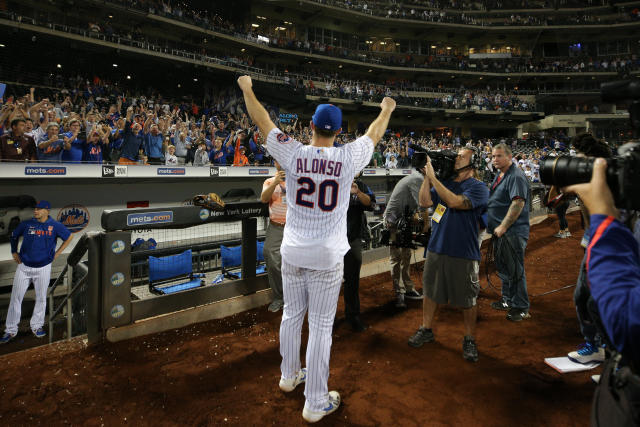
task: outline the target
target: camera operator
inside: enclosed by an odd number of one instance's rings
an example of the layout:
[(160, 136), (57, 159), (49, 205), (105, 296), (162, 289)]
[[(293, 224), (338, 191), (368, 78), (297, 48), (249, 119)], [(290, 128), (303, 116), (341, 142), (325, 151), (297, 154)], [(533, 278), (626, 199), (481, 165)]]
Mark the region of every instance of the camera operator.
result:
[(418, 209), (418, 195), (424, 179), (424, 171), (415, 168), (411, 174), (404, 177), (396, 184), (388, 201), (383, 217), (386, 227), (389, 232), (391, 273), (394, 291), (396, 295), (395, 304), (397, 308), (406, 308), (405, 297), (411, 299), (422, 299), (422, 295), (417, 291), (409, 273), (411, 252), (411, 248), (398, 246), (398, 226), (405, 218), (405, 213), (412, 213)]
[(419, 194), (420, 207), (427, 208), (436, 205), (432, 218), (432, 232), (424, 265), (423, 284), (423, 324), (409, 340), (409, 345), (416, 348), (435, 340), (431, 327), (438, 304), (449, 304), (462, 307), (465, 331), (463, 342), (463, 358), (474, 362), (478, 360), (478, 356), (475, 335), (477, 312), (477, 298), (479, 290), (479, 262), (481, 258), (478, 242), (479, 230), (478, 219), (486, 211), (489, 195), (486, 185), (473, 177), (480, 163), (479, 154), (472, 146), (459, 149), (455, 164), (455, 177), (441, 182), (436, 176), (430, 158), (424, 170), (426, 175)]
[(576, 192), (591, 214), (589, 234), (591, 236), (586, 256), (587, 279), (590, 286), (591, 294), (597, 306), (603, 328), (614, 348), (613, 356), (606, 362), (594, 399), (591, 422), (593, 426), (626, 425), (638, 425), (640, 421), (640, 339), (640, 256), (638, 243), (628, 228), (617, 219), (618, 212), (614, 204), (613, 196), (607, 184), (606, 178), (607, 162), (600, 157), (594, 163), (591, 183), (573, 185), (565, 188), (564, 192)]
[(492, 149), (492, 162), (499, 173), (494, 180), (491, 186), (488, 207), (488, 217), (487, 232), (494, 235), (492, 242), (496, 260), (496, 267), (502, 283), (502, 296), (500, 300), (492, 303), (491, 308), (508, 311), (507, 320), (518, 321), (529, 318), (529, 304), (524, 267), (524, 257), (530, 229), (529, 219), (530, 189), (528, 180), (523, 172), (512, 159), (511, 149), (505, 143), (500, 143)]

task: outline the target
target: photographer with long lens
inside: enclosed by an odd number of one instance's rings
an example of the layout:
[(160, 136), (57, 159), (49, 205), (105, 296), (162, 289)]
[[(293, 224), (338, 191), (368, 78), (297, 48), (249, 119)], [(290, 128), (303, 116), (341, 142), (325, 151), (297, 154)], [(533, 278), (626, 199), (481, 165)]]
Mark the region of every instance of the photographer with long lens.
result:
[[(574, 351), (568, 352), (568, 357), (575, 362), (581, 363), (604, 362), (605, 354), (602, 338), (597, 330), (595, 321), (587, 308), (588, 301), (591, 296), (587, 282), (586, 261), (586, 253), (582, 260), (574, 294), (574, 298), (579, 326), (585, 341)], [(594, 138), (591, 134), (584, 133), (574, 136), (572, 143), (576, 150), (579, 158), (590, 157), (597, 157), (610, 158), (612, 153), (607, 144)], [(582, 239), (582, 245), (586, 250), (590, 237), (589, 230), (590, 214), (585, 204), (581, 202), (580, 206), (586, 229)], [(557, 160), (553, 159), (543, 164), (543, 180), (553, 178), (548, 176), (554, 164), (558, 165)], [(552, 186), (550, 194), (554, 194), (556, 186)], [(566, 199), (566, 195), (559, 195), (561, 203), (563, 198)], [(576, 158), (577, 163), (581, 161)]]
[[(612, 346), (612, 357), (605, 363), (600, 381), (594, 397), (591, 421), (593, 426), (627, 426), (640, 425), (640, 329), (640, 254), (637, 241), (629, 229), (618, 220), (618, 212), (614, 204), (614, 197), (607, 183), (611, 170), (611, 164), (607, 169), (607, 162), (601, 158), (592, 163), (593, 175), (590, 183), (573, 185), (564, 189), (565, 192), (576, 192), (591, 214), (591, 223), (589, 233), (592, 237), (587, 248), (587, 277), (604, 332)], [(636, 183), (640, 177), (637, 169), (634, 170)], [(636, 152), (635, 160), (637, 167), (640, 154)]]
[(492, 161), (494, 166), (499, 172), (491, 185), (488, 206), (488, 217), (487, 232), (493, 235), (491, 244), (495, 256), (497, 272), (502, 282), (501, 300), (491, 303), (493, 309), (508, 311), (507, 319), (513, 321), (520, 321), (530, 317), (529, 310), (529, 303), (524, 266), (525, 249), (528, 241), (530, 227), (529, 223), (530, 189), (528, 180), (522, 170), (513, 162), (511, 149), (505, 144), (501, 143), (495, 146), (492, 151)]
[(459, 150), (455, 163), (454, 176), (443, 181), (439, 181), (430, 160), (425, 167), (425, 178), (419, 193), (420, 206), (424, 208), (436, 206), (432, 218), (432, 232), (424, 265), (423, 284), (423, 318), (421, 327), (408, 341), (409, 345), (416, 348), (433, 341), (432, 323), (438, 304), (449, 304), (462, 307), (465, 333), (463, 341), (463, 359), (474, 362), (479, 360), (475, 338), (479, 284), (478, 270), (481, 257), (478, 242), (479, 230), (478, 219), (486, 210), (489, 192), (485, 184), (473, 177), (481, 163), (478, 152), (472, 147), (466, 147)]
[(396, 184), (388, 201), (386, 209), (383, 215), (385, 226), (388, 233), (388, 243), (390, 247), (390, 258), (392, 282), (395, 295), (395, 307), (400, 308), (406, 308), (405, 298), (412, 299), (421, 299), (422, 295), (415, 289), (415, 285), (410, 276), (409, 272), (412, 249), (413, 245), (409, 242), (405, 242), (401, 230), (410, 225), (411, 217), (418, 208), (418, 195), (424, 180), (424, 173), (422, 169), (426, 162), (426, 155), (420, 156), (413, 155), (412, 163), (413, 169), (411, 174), (404, 177)]

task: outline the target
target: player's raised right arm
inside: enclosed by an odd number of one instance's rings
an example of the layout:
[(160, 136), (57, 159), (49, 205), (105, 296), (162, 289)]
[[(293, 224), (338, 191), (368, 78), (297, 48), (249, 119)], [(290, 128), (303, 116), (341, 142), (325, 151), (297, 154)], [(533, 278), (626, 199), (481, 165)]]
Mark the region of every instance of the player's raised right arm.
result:
[(366, 135), (373, 141), (374, 147), (385, 133), (388, 126), (389, 121), (391, 114), (394, 110), (396, 106), (396, 102), (390, 97), (385, 97), (382, 101), (380, 105), (381, 111), (378, 116), (371, 124), (368, 129)]
[(252, 81), (251, 77), (246, 75), (238, 78), (238, 84), (243, 93), (247, 112), (252, 120), (259, 128), (262, 135), (268, 136), (269, 134), (276, 126), (271, 120), (267, 111), (260, 103), (257, 99), (252, 88)]

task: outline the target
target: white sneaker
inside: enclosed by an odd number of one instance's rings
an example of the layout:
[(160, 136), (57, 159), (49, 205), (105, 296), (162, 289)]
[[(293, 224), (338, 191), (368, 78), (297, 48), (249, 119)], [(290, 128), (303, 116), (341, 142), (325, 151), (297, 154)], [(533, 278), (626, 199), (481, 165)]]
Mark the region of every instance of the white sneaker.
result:
[(312, 411), (308, 409), (306, 402), (303, 411), (302, 416), (304, 420), (310, 423), (314, 423), (320, 421), (323, 417), (332, 413), (336, 411), (340, 405), (341, 401), (340, 394), (336, 391), (329, 391), (329, 400), (326, 407), (319, 411)]
[(554, 233), (554, 237), (559, 238), (566, 238), (565, 232), (561, 231), (559, 232), (555, 234)]
[(571, 237), (572, 236), (570, 231), (565, 231), (565, 238)]
[(573, 361), (578, 363), (585, 364), (595, 362), (599, 363), (604, 362), (605, 358), (605, 351), (603, 347), (597, 347), (590, 343), (586, 342), (585, 344), (580, 347), (577, 351), (570, 352), (568, 355), (568, 358)]
[(287, 379), (281, 378), (279, 384), (280, 389), (285, 392), (290, 392), (294, 390), (298, 385), (305, 382), (306, 378), (307, 370), (306, 368), (302, 368), (298, 373), (296, 377), (291, 378)]

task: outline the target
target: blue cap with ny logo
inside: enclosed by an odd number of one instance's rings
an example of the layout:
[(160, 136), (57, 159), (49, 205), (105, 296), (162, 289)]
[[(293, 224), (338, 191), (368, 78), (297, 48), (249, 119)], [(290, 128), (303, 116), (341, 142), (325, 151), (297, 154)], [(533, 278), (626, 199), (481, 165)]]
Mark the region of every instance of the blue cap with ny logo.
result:
[(320, 104), (316, 109), (312, 119), (314, 126), (319, 129), (331, 131), (338, 131), (342, 126), (342, 112), (338, 107), (331, 104)]
[(50, 210), (51, 208), (51, 206), (49, 202), (45, 200), (40, 200), (35, 207), (36, 208), (41, 209), (45, 209)]

